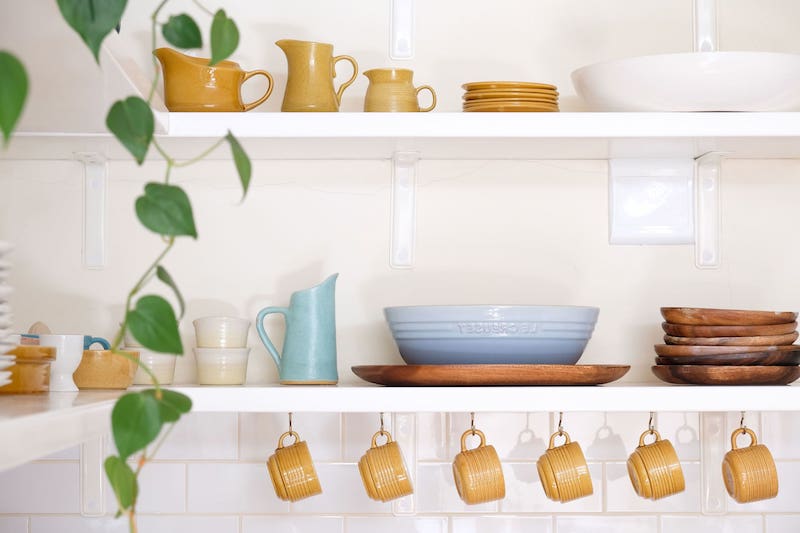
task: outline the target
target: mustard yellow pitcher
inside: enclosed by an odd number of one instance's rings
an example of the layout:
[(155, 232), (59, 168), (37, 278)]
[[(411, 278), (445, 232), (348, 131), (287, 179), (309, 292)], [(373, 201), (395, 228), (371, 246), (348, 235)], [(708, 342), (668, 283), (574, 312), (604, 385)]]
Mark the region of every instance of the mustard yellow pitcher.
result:
[[(209, 59), (192, 57), (169, 48), (158, 48), (153, 53), (160, 62), (164, 76), (164, 95), (166, 107), (171, 111), (182, 112), (213, 111), (221, 112), (248, 111), (263, 103), (270, 95), (274, 85), (272, 76), (264, 70), (243, 71), (237, 63), (228, 60), (222, 61), (213, 66), (209, 66)], [(247, 104), (242, 102), (241, 87), (244, 82), (257, 75), (261, 75), (268, 79), (268, 86), (265, 94), (255, 101)]]
[[(355, 59), (347, 55), (333, 56), (333, 45), (324, 43), (284, 39), (274, 43), (283, 50), (287, 58), (288, 66), (288, 80), (281, 110), (285, 112), (305, 111), (310, 112), (338, 112), (344, 90), (354, 82), (358, 73), (358, 65)], [(338, 90), (334, 89), (333, 79), (336, 75), (335, 68), (336, 63), (343, 60), (349, 61), (353, 67), (353, 74), (347, 81), (341, 84)]]

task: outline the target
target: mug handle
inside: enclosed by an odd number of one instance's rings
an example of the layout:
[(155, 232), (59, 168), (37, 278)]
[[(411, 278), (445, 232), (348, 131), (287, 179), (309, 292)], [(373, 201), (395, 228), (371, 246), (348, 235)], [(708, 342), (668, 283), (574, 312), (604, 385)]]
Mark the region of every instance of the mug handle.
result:
[(256, 325), (257, 332), (262, 342), (269, 352), (280, 371), (281, 367), (281, 355), (277, 350), (272, 342), (267, 335), (263, 325), (263, 321), (268, 314), (279, 313), (283, 315), (285, 320), (287, 319), (289, 309), (285, 307), (268, 307), (263, 309), (257, 314)]
[(336, 93), (337, 104), (341, 105), (341, 100), (344, 90), (352, 84), (355, 80), (358, 74), (358, 65), (356, 61), (353, 57), (346, 55), (341, 55), (333, 57), (333, 61), (334, 77), (335, 75), (335, 67), (336, 63), (342, 60), (349, 61), (353, 67), (353, 73), (350, 79), (340, 85), (340, 86)]
[(467, 451), (467, 446), (466, 442), (467, 436), (472, 435), (477, 435), (480, 439), (480, 445), (476, 448), (484, 447), (486, 444), (485, 434), (481, 431), (477, 429), (471, 429), (466, 431), (462, 434), (461, 441), (461, 449), (462, 453)]
[[(255, 70), (246, 72), (244, 77), (242, 80), (242, 85), (249, 79), (260, 74), (268, 79), (268, 87), (265, 94), (254, 102), (247, 104), (243, 104), (243, 110), (246, 112), (262, 104), (270, 96), (274, 86), (274, 81), (271, 75), (266, 70)], [(241, 83), (240, 88), (241, 90)]]
[(373, 435), (371, 443), (371, 448), (378, 448), (377, 439), (380, 436), (384, 436), (388, 439), (384, 445), (392, 442), (393, 440), (391, 435), (388, 431), (380, 430)]
[(649, 429), (641, 434), (639, 441), (639, 447), (643, 447), (646, 446), (645, 442), (645, 438), (650, 435), (654, 435), (655, 439), (653, 443), (657, 442), (662, 440), (660, 435), (658, 431), (654, 429)]
[(292, 445), (300, 441), (300, 437), (299, 434), (292, 430), (289, 430), (281, 435), (278, 442), (278, 449), (281, 449), (285, 447), (284, 440), (290, 436), (294, 438)]
[(565, 438), (565, 442), (561, 446), (568, 445), (571, 441), (569, 434), (565, 431), (561, 430), (556, 432), (551, 435), (549, 442), (548, 450), (555, 448), (555, 438), (559, 436), (563, 436)]
[(430, 92), (432, 99), (431, 105), (425, 108), (422, 108), (418, 111), (423, 112), (428, 112), (434, 109), (437, 103), (437, 99), (436, 94), (434, 90), (430, 85), (424, 85), (419, 87), (415, 91), (418, 100), (419, 94), (422, 90), (427, 90)]
[(751, 439), (750, 447), (755, 446), (758, 444), (756, 435), (752, 429), (743, 427), (744, 428), (738, 428), (732, 433), (731, 438), (731, 446), (733, 451), (739, 448), (737, 444), (737, 436), (747, 434)]
[(110, 350), (110, 344), (105, 338), (97, 337), (85, 336), (84, 343), (85, 349), (90, 349), (93, 344), (100, 344), (103, 350)]

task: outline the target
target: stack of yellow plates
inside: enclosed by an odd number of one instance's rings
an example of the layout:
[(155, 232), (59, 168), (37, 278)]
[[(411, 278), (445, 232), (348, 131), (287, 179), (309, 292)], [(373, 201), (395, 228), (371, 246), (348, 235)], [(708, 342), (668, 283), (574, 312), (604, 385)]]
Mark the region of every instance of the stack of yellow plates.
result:
[(524, 82), (490, 81), (465, 83), (462, 87), (466, 91), (463, 96), (463, 111), (468, 112), (559, 112), (558, 101), (558, 94), (556, 86), (542, 83)]

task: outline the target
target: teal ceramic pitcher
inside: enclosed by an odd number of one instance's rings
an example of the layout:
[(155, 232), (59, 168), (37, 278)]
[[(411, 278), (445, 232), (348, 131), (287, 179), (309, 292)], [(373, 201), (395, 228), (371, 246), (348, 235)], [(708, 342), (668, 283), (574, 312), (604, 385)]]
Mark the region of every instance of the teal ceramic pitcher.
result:
[[(336, 384), (338, 380), (336, 352), (335, 301), (334, 292), (338, 273), (332, 275), (320, 284), (310, 288), (294, 292), (291, 297), (289, 307), (266, 307), (257, 314), (256, 327), (259, 336), (278, 367), (281, 384)], [(285, 317), (286, 326), (283, 353), (279, 353), (267, 335), (263, 325), (264, 318), (270, 313), (280, 313)]]

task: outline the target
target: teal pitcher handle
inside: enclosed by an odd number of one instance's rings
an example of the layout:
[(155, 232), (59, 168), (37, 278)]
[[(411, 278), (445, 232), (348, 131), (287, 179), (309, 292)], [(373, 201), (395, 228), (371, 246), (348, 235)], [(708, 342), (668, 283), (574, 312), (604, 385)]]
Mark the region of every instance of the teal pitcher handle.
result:
[(281, 369), (281, 355), (277, 350), (272, 342), (268, 337), (263, 325), (263, 321), (268, 314), (279, 313), (283, 315), (286, 320), (288, 317), (288, 313), (289, 309), (286, 307), (266, 307), (257, 314), (256, 325), (257, 332), (262, 342), (269, 352), (278, 368), (279, 372)]

